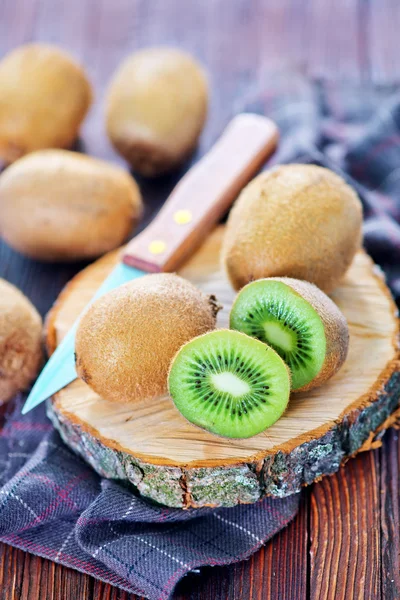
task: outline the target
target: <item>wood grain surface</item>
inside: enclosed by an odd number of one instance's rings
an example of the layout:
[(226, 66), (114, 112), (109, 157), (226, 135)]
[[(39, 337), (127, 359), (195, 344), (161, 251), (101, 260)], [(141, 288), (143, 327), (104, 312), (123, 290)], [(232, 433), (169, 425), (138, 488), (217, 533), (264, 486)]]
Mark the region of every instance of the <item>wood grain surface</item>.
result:
[[(386, 372), (388, 378), (398, 367), (398, 333), (397, 310), (372, 261), (364, 252), (358, 252), (341, 285), (335, 291), (333, 297), (348, 321), (350, 333), (350, 344), (348, 356), (342, 369), (326, 384), (309, 392), (293, 395), (287, 411), (276, 423), (265, 432), (247, 439), (224, 439), (192, 425), (176, 411), (169, 397), (146, 399), (137, 403), (116, 405), (101, 398), (81, 380), (77, 380), (55, 395), (56, 409), (78, 423), (98, 432), (99, 439), (146, 462), (156, 465), (213, 467), (259, 460), (267, 454), (279, 451), (288, 452), (302, 443), (322, 436), (352, 410), (365, 406), (368, 396)], [(62, 293), (54, 308), (48, 316), (48, 338), (58, 345), (118, 260), (118, 251), (103, 257), (78, 275)], [(223, 307), (217, 318), (217, 327), (229, 328), (229, 314), (235, 294), (220, 264), (219, 258), (224, 229), (220, 227), (213, 231), (197, 253), (177, 272), (208, 294), (214, 294)], [(50, 343), (50, 351), (56, 347)]]
[[(350, 343), (348, 356), (342, 369), (323, 386), (302, 394), (293, 394), (285, 414), (266, 431), (249, 439), (228, 439), (215, 436), (191, 424), (179, 414), (168, 395), (143, 399), (134, 403), (117, 405), (100, 397), (86, 384), (78, 379), (57, 393), (52, 404), (53, 421), (73, 450), (86, 456), (90, 446), (89, 463), (103, 475), (114, 478), (116, 470), (107, 471), (107, 464), (119, 465), (118, 471), (129, 477), (130, 465), (153, 465), (148, 480), (145, 474), (137, 489), (152, 499), (169, 506), (202, 506), (204, 502), (218, 506), (257, 501), (260, 493), (273, 494), (279, 481), (279, 493), (287, 495), (327, 473), (332, 473), (347, 456), (348, 450), (340, 446), (351, 423), (352, 454), (361, 447), (371, 433), (366, 416), (359, 415), (362, 434), (358, 439), (354, 423), (356, 416), (371, 404), (378, 419), (388, 380), (400, 369), (397, 309), (376, 267), (364, 251), (360, 251), (333, 296), (349, 323)], [(47, 345), (50, 352), (54, 350), (124, 252), (124, 250), (109, 253), (79, 273), (62, 292), (47, 317)], [(215, 295), (223, 307), (217, 318), (217, 327), (229, 328), (229, 314), (235, 295), (220, 261), (220, 250), (224, 234), (224, 226), (218, 226), (198, 250), (178, 272), (206, 293)], [(235, 471), (239, 465), (251, 470), (251, 474), (260, 472), (259, 460), (268, 460), (268, 474), (263, 473), (261, 485), (250, 495), (248, 479), (244, 486), (236, 485), (231, 497), (227, 491), (221, 495), (221, 482), (231, 480), (230, 465)], [(171, 466), (180, 470), (179, 484), (170, 480), (170, 494), (160, 496), (155, 471), (166, 481)], [(313, 445), (312, 475), (309, 479), (298, 471), (308, 471), (308, 451), (304, 449), (304, 457), (298, 451), (311, 441)], [(399, 388), (395, 388), (392, 399), (388, 394), (387, 402), (397, 406)], [(325, 438), (340, 425), (340, 439)], [(338, 453), (325, 454), (327, 443), (337, 447)], [(195, 494), (190, 493), (192, 477), (196, 478)], [(273, 464), (276, 458), (279, 468), (278, 475), (274, 476)], [(380, 418), (381, 423), (392, 410), (388, 410)], [(182, 494), (182, 480), (188, 492)], [(197, 474), (196, 467), (202, 467), (202, 475)]]
[[(57, 43), (71, 51), (85, 63), (96, 90), (96, 102), (84, 126), (79, 149), (121, 163), (105, 138), (102, 115), (104, 90), (116, 65), (130, 50), (147, 45), (166, 43), (179, 45), (196, 54), (209, 70), (213, 94), (209, 119), (201, 142), (200, 153), (209, 146), (234, 112), (243, 108), (243, 99), (248, 93), (255, 94), (268, 84), (268, 71), (293, 67), (308, 75), (323, 78), (391, 84), (400, 80), (400, 62), (398, 58), (398, 32), (400, 28), (400, 5), (397, 0), (231, 0), (204, 0), (198, 3), (182, 0), (0, 0), (0, 56), (20, 43), (35, 40)], [(345, 466), (339, 474), (316, 485), (305, 494), (303, 505), (297, 519), (247, 562), (224, 568), (203, 569), (200, 575), (190, 575), (179, 586), (175, 598), (197, 600), (243, 599), (272, 600), (335, 599), (396, 600), (400, 597), (399, 564), (399, 468), (400, 446), (398, 433), (392, 430), (384, 438), (382, 448), (360, 455)], [(139, 600), (135, 597), (71, 570), (4, 545), (0, 545), (0, 600)], [(62, 287), (83, 265), (51, 266), (29, 261), (0, 244), (0, 274), (24, 290), (43, 314), (48, 310)], [(180, 175), (175, 174), (154, 182), (140, 181), (146, 201), (145, 223), (156, 212)]]

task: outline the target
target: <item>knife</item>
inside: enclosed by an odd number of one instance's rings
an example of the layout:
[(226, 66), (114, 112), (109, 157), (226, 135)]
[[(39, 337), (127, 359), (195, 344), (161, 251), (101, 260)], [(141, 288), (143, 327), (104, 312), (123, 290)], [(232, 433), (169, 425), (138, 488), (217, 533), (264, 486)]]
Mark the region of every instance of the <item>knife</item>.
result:
[[(150, 273), (176, 270), (203, 242), (207, 234), (225, 213), (243, 187), (259, 169), (276, 148), (279, 136), (278, 129), (273, 121), (260, 115), (245, 113), (235, 116), (222, 135), (209, 152), (187, 172), (174, 189), (154, 220), (140, 233), (129, 242), (124, 250), (121, 263), (116, 266), (97, 291), (91, 302), (120, 285)], [(48, 361), (32, 389), (22, 410), (23, 415), (77, 378), (74, 356), (75, 335), (79, 317)]]

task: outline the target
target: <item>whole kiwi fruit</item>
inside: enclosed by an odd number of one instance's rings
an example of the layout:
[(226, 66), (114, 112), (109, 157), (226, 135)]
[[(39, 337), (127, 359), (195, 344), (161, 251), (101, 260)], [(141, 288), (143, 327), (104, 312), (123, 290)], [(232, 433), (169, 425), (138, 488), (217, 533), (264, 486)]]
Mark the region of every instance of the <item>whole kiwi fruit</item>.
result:
[(346, 319), (334, 302), (323, 292), (312, 283), (291, 278), (269, 278), (254, 281), (245, 286), (237, 296), (230, 313), (230, 327), (256, 338), (272, 347), (288, 365), (291, 371), (291, 382), (293, 391), (303, 391), (310, 390), (323, 384), (341, 368), (347, 356), (349, 344), (349, 331)]
[(22, 46), (7, 54), (0, 63), (0, 159), (7, 164), (32, 151), (47, 148), (67, 148), (71, 146), (78, 134), (79, 129), (92, 101), (92, 93), (90, 84), (83, 69), (65, 52), (56, 47), (46, 44), (36, 43)]
[(239, 289), (251, 281), (265, 277), (286, 276), (311, 282), (327, 292), (333, 291), (350, 265), (362, 239), (362, 206), (357, 194), (340, 176), (325, 168), (313, 165), (292, 164), (281, 166), (260, 174), (245, 187), (235, 204), (228, 219), (222, 251), (222, 258), (228, 275), (234, 288)]
[(126, 403), (161, 395), (167, 392), (167, 376), (172, 358), (183, 344), (194, 337), (215, 328), (216, 317), (219, 307), (214, 297), (207, 296), (186, 280), (176, 275), (164, 273), (148, 275), (123, 285), (104, 295), (91, 305), (81, 318), (77, 332), (75, 344), (77, 374), (96, 392), (109, 401)]
[(45, 150), (32, 153), (18, 160), (0, 175), (0, 233), (8, 244), (18, 251), (32, 258), (48, 261), (63, 261), (93, 258), (119, 246), (128, 235), (141, 216), (142, 210), (141, 196), (137, 185), (131, 176), (122, 169), (104, 161), (66, 150)]
[(37, 374), (42, 362), (43, 354), (41, 341), (42, 337), (42, 319), (32, 304), (15, 286), (0, 278), (0, 404), (9, 400), (19, 391), (27, 388)]
[(185, 160), (195, 147), (205, 122), (208, 100), (208, 88), (204, 72), (198, 63), (187, 53), (176, 49), (159, 47), (141, 50), (131, 55), (121, 64), (113, 78), (109, 87), (106, 105), (106, 126), (108, 135), (116, 150), (129, 162), (133, 169), (145, 176), (155, 176), (173, 169)]

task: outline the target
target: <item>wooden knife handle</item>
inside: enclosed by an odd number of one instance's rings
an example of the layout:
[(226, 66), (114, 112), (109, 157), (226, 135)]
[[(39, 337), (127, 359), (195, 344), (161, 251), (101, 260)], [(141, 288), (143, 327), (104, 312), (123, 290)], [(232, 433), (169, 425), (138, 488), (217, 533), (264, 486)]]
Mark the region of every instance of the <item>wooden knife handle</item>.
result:
[(132, 239), (126, 247), (122, 260), (127, 264), (148, 272), (174, 271), (193, 253), (204, 240), (208, 233), (225, 213), (245, 185), (274, 151), (278, 141), (279, 135), (277, 127), (273, 121), (260, 115), (244, 113), (234, 117), (222, 135), (209, 152), (187, 172), (174, 189), (158, 214), (145, 230)]

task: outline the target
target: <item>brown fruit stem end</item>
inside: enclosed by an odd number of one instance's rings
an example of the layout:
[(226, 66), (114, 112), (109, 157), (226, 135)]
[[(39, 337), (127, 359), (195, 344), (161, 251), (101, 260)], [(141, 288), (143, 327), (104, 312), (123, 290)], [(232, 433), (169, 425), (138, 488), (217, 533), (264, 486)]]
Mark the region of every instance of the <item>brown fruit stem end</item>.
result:
[(212, 312), (214, 317), (216, 317), (218, 313), (223, 307), (218, 301), (215, 295), (210, 295), (209, 298), (209, 303), (211, 307)]

